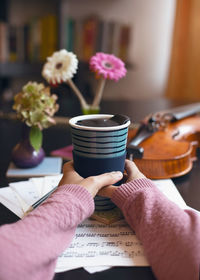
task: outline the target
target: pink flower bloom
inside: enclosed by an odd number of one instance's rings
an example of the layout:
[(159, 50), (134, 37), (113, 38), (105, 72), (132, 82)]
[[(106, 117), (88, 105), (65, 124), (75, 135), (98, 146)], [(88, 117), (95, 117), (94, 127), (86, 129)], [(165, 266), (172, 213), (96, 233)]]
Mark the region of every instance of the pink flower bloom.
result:
[(111, 54), (107, 54), (100, 52), (90, 58), (90, 63), (89, 61), (90, 67), (90, 69), (95, 72), (98, 76), (102, 76), (104, 79), (108, 79), (117, 81), (126, 75), (127, 70), (126, 70), (124, 62), (122, 60)]

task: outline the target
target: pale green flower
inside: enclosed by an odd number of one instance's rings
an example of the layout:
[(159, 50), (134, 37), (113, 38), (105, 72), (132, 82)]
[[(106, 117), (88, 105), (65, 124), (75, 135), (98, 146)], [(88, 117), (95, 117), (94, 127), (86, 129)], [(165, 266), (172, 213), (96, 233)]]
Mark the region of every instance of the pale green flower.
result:
[(18, 118), (25, 122), (29, 126), (36, 126), (41, 130), (48, 127), (53, 123), (55, 123), (54, 119), (52, 118), (55, 113), (58, 109), (58, 104), (56, 104), (57, 96), (50, 93), (50, 87), (45, 87), (43, 83), (32, 82), (28, 82), (22, 89), (22, 91), (15, 95), (13, 109), (16, 110)]
[(56, 102), (57, 98), (56, 94), (50, 94), (50, 87), (45, 87), (43, 83), (32, 82), (28, 82), (22, 89), (22, 91), (15, 95), (13, 109), (16, 110), (18, 118), (24, 122), (25, 122), (27, 126), (31, 127), (29, 136), (30, 142), (34, 149), (37, 151), (39, 150), (42, 144), (42, 132), (41, 132), (43, 128), (47, 128), (51, 125), (55, 123), (53, 117), (59, 106)]

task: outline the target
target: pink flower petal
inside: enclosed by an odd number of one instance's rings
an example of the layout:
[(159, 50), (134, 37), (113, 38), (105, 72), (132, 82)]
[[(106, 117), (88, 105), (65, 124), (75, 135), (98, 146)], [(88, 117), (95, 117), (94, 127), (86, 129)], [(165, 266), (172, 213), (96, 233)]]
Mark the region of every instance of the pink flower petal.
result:
[[(104, 79), (108, 79), (117, 81), (126, 75), (127, 71), (125, 67), (125, 65), (123, 61), (115, 56), (111, 54), (99, 53), (101, 52), (97, 53), (95, 54), (97, 55), (92, 56), (89, 63), (90, 67), (91, 70), (97, 73), (97, 75), (99, 75), (103, 76)], [(111, 67), (108, 66), (111, 65)]]

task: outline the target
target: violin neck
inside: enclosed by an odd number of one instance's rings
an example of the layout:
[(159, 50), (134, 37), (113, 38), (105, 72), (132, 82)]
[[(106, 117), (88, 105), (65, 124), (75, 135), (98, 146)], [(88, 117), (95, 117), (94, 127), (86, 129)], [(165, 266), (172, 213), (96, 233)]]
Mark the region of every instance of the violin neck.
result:
[(195, 104), (191, 104), (182, 106), (169, 110), (168, 109), (168, 113), (170, 113), (173, 117), (173, 119), (174, 121), (183, 119), (184, 118), (194, 115), (198, 113), (200, 113), (200, 103), (193, 103)]
[(148, 138), (154, 133), (153, 129), (150, 129), (150, 127), (144, 124), (142, 124), (137, 132), (135, 136), (127, 146), (127, 158), (132, 158), (132, 154), (134, 158), (142, 158), (144, 150), (143, 148), (138, 145), (144, 140)]

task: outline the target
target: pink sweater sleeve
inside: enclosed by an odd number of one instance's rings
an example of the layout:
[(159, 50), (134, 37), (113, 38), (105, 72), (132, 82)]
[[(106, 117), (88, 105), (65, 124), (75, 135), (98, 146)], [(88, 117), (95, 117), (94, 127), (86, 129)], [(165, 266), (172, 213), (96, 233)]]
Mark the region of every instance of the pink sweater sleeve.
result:
[(121, 208), (127, 221), (143, 244), (146, 255), (156, 277), (160, 280), (199, 280), (200, 258), (200, 217), (194, 211), (181, 209), (174, 203), (168, 200), (157, 188), (153, 183), (153, 182), (147, 179), (138, 179), (121, 186), (114, 192), (112, 199), (115, 204), (120, 208)]
[(9, 225), (0, 226), (0, 280), (19, 280), (23, 279), (36, 280), (47, 280), (53, 278), (57, 258), (69, 245), (74, 235), (77, 225), (92, 214), (94, 210), (94, 204), (93, 199), (87, 190), (82, 187), (75, 185), (66, 185), (58, 188), (58, 189), (47, 201), (37, 208), (26, 217), (24, 219)]

